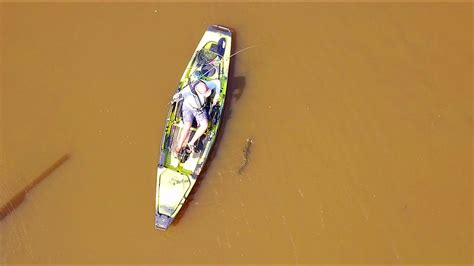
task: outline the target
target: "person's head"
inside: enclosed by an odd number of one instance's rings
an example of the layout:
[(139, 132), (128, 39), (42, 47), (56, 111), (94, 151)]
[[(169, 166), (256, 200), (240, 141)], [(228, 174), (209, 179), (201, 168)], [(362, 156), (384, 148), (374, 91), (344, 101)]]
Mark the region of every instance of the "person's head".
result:
[(194, 87), (197, 93), (198, 93), (206, 97), (208, 97), (210, 96), (212, 92), (203, 81), (199, 80), (197, 83)]

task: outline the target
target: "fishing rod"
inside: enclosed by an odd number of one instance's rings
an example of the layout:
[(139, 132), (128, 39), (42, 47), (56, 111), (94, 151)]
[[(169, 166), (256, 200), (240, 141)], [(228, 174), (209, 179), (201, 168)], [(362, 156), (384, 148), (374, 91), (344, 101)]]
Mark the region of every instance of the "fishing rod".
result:
[[(203, 76), (207, 75), (210, 71), (214, 69), (217, 70), (217, 66), (213, 64), (215, 60), (216, 61), (222, 61), (223, 59), (228, 60), (234, 56), (244, 51), (254, 47), (258, 45), (252, 45), (247, 47), (246, 47), (228, 56), (228, 58), (224, 57), (223, 57), (219, 54), (213, 51), (209, 50), (208, 51), (212, 53), (217, 55), (217, 57), (220, 57), (218, 60), (216, 60), (214, 59), (209, 62), (211, 66), (211, 68), (209, 69), (204, 73), (197, 77), (198, 80), (202, 78)], [(197, 67), (193, 72), (187, 75), (188, 80), (197, 70)], [(171, 100), (170, 105), (174, 103), (174, 101), (172, 101)], [(197, 55), (195, 55), (193, 61), (194, 61)], [(178, 91), (181, 86), (181, 83), (178, 88)], [(204, 48), (200, 50), (200, 51), (204, 49)]]
[[(225, 58), (225, 60), (229, 60), (234, 56), (246, 50), (254, 47), (258, 45), (253, 45), (242, 49), (232, 54), (227, 58), (223, 57), (222, 57), (216, 61), (221, 61)], [(217, 66), (212, 63), (216, 60), (214, 59), (209, 62), (211, 64), (211, 68), (204, 73), (200, 75), (197, 79), (199, 79), (206, 75), (207, 74), (213, 69), (217, 70)], [(197, 70), (196, 68), (190, 75), (187, 76), (190, 76), (194, 74)], [(210, 52), (220, 56), (219, 54), (209, 50)]]

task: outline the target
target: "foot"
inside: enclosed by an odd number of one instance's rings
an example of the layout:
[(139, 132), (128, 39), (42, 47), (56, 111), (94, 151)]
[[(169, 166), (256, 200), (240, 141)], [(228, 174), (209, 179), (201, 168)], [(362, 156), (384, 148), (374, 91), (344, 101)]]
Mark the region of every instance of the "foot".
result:
[(181, 149), (182, 148), (177, 148), (179, 147), (175, 148), (176, 149), (172, 150), (172, 156), (176, 158), (178, 158), (179, 153)]
[(196, 146), (193, 144), (189, 144), (186, 146), (188, 146), (192, 153), (196, 153), (197, 151)]

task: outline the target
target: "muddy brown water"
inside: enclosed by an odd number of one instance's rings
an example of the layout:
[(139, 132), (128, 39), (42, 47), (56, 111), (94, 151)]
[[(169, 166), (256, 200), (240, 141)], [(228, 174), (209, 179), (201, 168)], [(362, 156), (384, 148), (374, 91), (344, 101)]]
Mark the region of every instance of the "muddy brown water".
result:
[[(24, 203), (0, 223), (0, 263), (413, 263), (472, 263), (472, 4), (395, 3), (391, 4), (283, 4), (271, 3), (197, 4), (155, 3), (131, 4), (17, 4), (1, 3), (0, 204), (4, 203), (63, 154), (71, 154), (70, 159), (28, 194)], [(233, 58), (225, 124), (216, 151), (189, 202), (174, 225), (166, 233), (154, 229), (155, 170), (167, 103), (194, 49), (207, 26), (216, 23), (235, 29), (234, 51), (256, 44)], [(243, 159), (242, 149), (250, 136), (253, 140), (248, 162), (241, 175), (237, 173)]]

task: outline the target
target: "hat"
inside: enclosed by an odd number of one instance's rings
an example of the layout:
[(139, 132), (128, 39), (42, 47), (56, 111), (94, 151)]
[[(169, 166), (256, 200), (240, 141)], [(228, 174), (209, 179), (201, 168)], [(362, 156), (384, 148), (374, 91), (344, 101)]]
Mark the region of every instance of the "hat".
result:
[(203, 81), (199, 81), (194, 87), (197, 93), (198, 93), (206, 97), (208, 97), (210, 96), (212, 92), (210, 88), (208, 87), (207, 86)]

